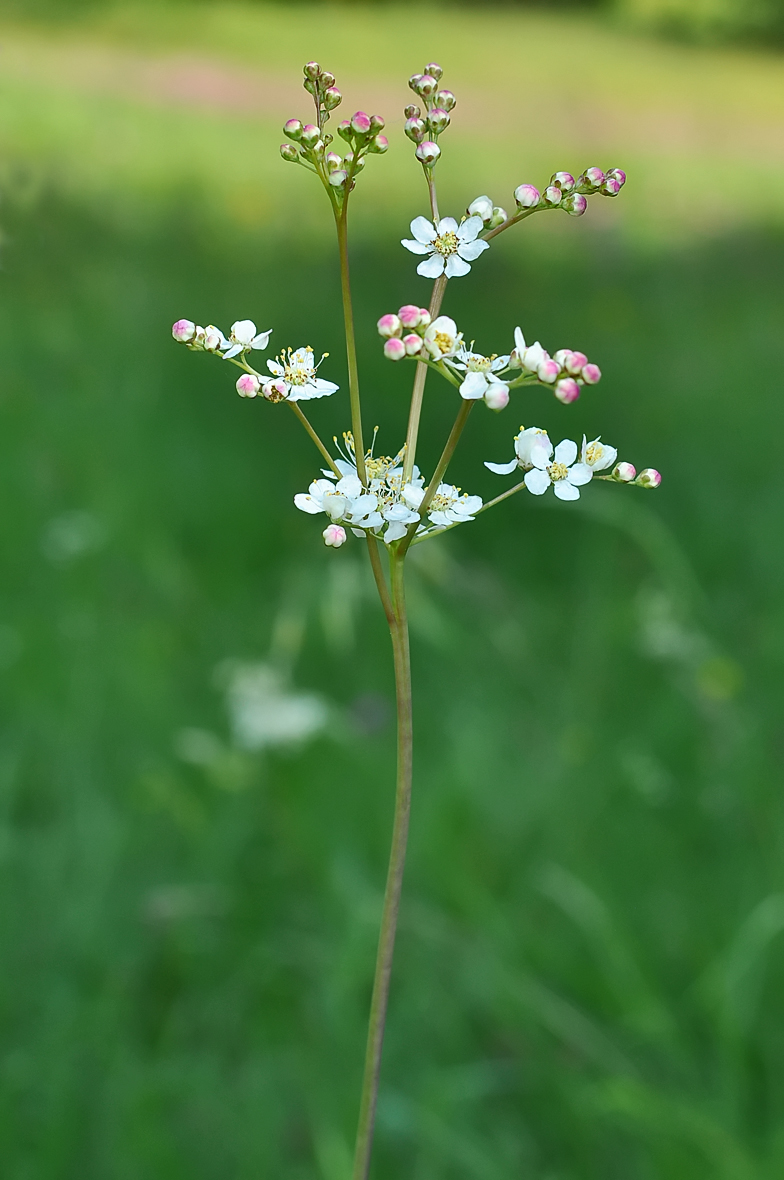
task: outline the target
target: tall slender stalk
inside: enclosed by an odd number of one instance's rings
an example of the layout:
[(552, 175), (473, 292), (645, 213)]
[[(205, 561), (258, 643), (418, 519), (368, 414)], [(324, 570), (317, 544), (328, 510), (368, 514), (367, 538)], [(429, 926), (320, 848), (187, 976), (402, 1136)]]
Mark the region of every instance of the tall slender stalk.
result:
[(396, 687), (397, 721), (397, 777), (393, 833), (374, 978), (353, 1173), (353, 1180), (367, 1180), (373, 1140), (381, 1058), (388, 1002), (393, 955), (401, 895), (409, 824), (412, 779), (413, 729), (412, 695), (409, 638), (404, 586), (404, 554), (391, 554), (391, 572), (393, 617), (390, 624)]
[[(407, 430), (403, 482), (407, 482), (411, 479), (416, 453), (419, 426), (428, 367), (425, 362), (418, 362), (416, 368)], [(445, 291), (447, 278), (443, 275), (435, 280), (429, 308), (431, 320), (438, 316)]]
[(346, 339), (350, 404), (357, 471), (360, 480), (366, 485), (365, 456), (362, 427), (359, 382), (354, 323), (349, 271), (347, 222), (348, 200), (347, 196), (341, 213), (336, 215), (336, 222), (339, 250), (342, 294)]

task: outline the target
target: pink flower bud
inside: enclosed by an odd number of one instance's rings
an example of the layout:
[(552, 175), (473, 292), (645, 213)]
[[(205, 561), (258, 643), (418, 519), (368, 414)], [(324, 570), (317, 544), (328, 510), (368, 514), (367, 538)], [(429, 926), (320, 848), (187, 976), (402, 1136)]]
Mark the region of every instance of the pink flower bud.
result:
[(221, 346), (226, 344), (223, 336), (219, 329), (213, 325), (208, 325), (204, 330), (203, 336), (201, 342), (205, 351), (212, 352), (218, 352)]
[(635, 479), (636, 473), (636, 469), (631, 463), (625, 462), (619, 462), (614, 468), (611, 474), (614, 479), (620, 482), (631, 482)]
[(416, 328), (420, 322), (420, 309), (415, 305), (404, 305), (399, 310), (398, 314), (400, 322), (405, 328)]
[(560, 367), (557, 362), (549, 358), (543, 360), (538, 364), (536, 372), (539, 380), (545, 383), (550, 384), (556, 381), (560, 371)]
[(261, 392), (266, 399), (274, 403), (287, 399), (288, 391), (285, 382), (281, 379), (267, 381), (263, 386)]
[(347, 541), (347, 535), (345, 529), (339, 525), (335, 524), (330, 524), (322, 533), (325, 543), (329, 547), (340, 547)]
[(576, 182), (574, 177), (567, 172), (556, 172), (551, 178), (550, 184), (559, 187), (565, 193), (570, 192), (575, 186)]
[(245, 373), (240, 376), (236, 382), (236, 387), (237, 391), (241, 397), (250, 398), (255, 398), (259, 392), (260, 387), (260, 383), (257, 377), (253, 374)]
[(320, 71), (319, 81), (322, 88), (330, 88), (334, 87), (336, 79), (332, 73), (328, 71)]
[(509, 404), (510, 396), (507, 386), (500, 382), (491, 382), (485, 392), (484, 399), (489, 408), (498, 412), (504, 409)]
[(605, 174), (599, 167), (591, 167), (585, 170), (581, 179), (585, 183), (587, 187), (594, 188), (599, 188), (605, 180)]
[(626, 182), (627, 177), (624, 170), (617, 168), (613, 168), (608, 171), (607, 176), (609, 177), (613, 177), (618, 180), (622, 187)]
[(287, 121), (283, 127), (284, 135), (292, 139), (297, 140), (299, 139), (303, 126), (300, 120), (293, 118)]
[(297, 150), (293, 145), (287, 143), (280, 145), (280, 154), (283, 159), (288, 162), (295, 162), (299, 159), (299, 154)]
[(568, 358), (566, 358), (564, 366), (570, 374), (575, 375), (580, 374), (587, 361), (587, 356), (580, 352), (571, 352)]
[(383, 131), (385, 127), (385, 121), (383, 117), (377, 114), (374, 114), (370, 116), (371, 131), (375, 133)]
[(351, 128), (356, 134), (365, 135), (369, 133), (371, 129), (371, 122), (369, 116), (363, 112), (359, 111), (354, 114), (350, 121)]
[(456, 104), (456, 99), (453, 93), (449, 90), (444, 89), (439, 91), (436, 95), (435, 100), (437, 106), (442, 109), (451, 112), (454, 108)]
[(559, 349), (554, 355), (553, 359), (562, 367), (566, 367), (566, 361), (574, 355), (570, 349)]
[(416, 333), (409, 333), (401, 339), (405, 347), (406, 355), (411, 356), (416, 355), (422, 350), (423, 344), (422, 338)]
[(333, 171), (337, 168), (341, 167), (343, 162), (342, 157), (338, 154), (334, 152), (328, 152), (325, 158), (326, 165), (329, 171)]
[(604, 182), (600, 190), (602, 194), (613, 197), (617, 196), (620, 191), (622, 186), (619, 180), (615, 177), (607, 177)]
[(528, 184), (522, 184), (515, 189), (514, 194), (515, 200), (518, 205), (524, 208), (529, 208), (538, 204), (540, 200), (540, 195), (539, 191), (535, 186)]
[(562, 199), (562, 193), (560, 188), (551, 185), (546, 188), (543, 195), (545, 203), (550, 206), (556, 206), (560, 204)]
[(420, 328), (424, 329), (430, 324), (431, 320), (430, 311), (426, 308), (419, 308), (419, 324)]
[(425, 121), (418, 117), (414, 117), (407, 119), (404, 128), (405, 133), (414, 143), (421, 143), (424, 139), (427, 133), (427, 127)]
[(401, 320), (397, 314), (389, 313), (382, 316), (377, 323), (378, 332), (382, 337), (387, 338), (395, 337), (401, 335)]
[(580, 394), (580, 388), (574, 378), (569, 377), (558, 380), (554, 391), (556, 398), (564, 404), (571, 404), (579, 398)]
[(401, 338), (393, 337), (386, 340), (384, 347), (384, 355), (389, 359), (395, 361), (402, 359), (406, 356), (406, 347)]
[(425, 68), (425, 74), (432, 77), (437, 81), (439, 81), (443, 74), (443, 69), (438, 63), (428, 63)]
[(338, 188), (344, 185), (347, 179), (347, 171), (344, 169), (337, 169), (329, 174), (328, 181), (331, 186)]
[(307, 78), (313, 81), (317, 80), (321, 72), (321, 68), (318, 62), (312, 61), (304, 65), (304, 73)]
[(410, 77), (408, 84), (411, 89), (418, 93), (418, 87), (424, 75), (420, 74), (415, 74)]
[(330, 111), (336, 108), (342, 102), (342, 93), (335, 87), (333, 86), (326, 89), (323, 96), (323, 100), (325, 109)]
[(598, 366), (592, 363), (583, 364), (581, 375), (584, 382), (591, 385), (598, 383), (601, 377), (601, 371)]
[(417, 147), (415, 155), (425, 166), (430, 167), (434, 166), (441, 153), (441, 149), (435, 142), (429, 141), (425, 141)]
[(188, 343), (193, 340), (196, 333), (196, 325), (192, 321), (185, 319), (180, 319), (173, 324), (172, 329), (172, 336), (177, 342)]
[(450, 116), (445, 110), (439, 108), (435, 108), (429, 113), (428, 122), (430, 129), (433, 134), (439, 134), (446, 130), (451, 121)]
[(371, 153), (382, 154), (388, 150), (389, 144), (387, 137), (383, 135), (379, 134), (372, 139), (371, 139), (366, 149)]
[(587, 208), (587, 198), (582, 194), (571, 194), (564, 199), (562, 206), (570, 215), (576, 216), (580, 216), (584, 214)]
[(662, 478), (660, 473), (655, 469), (645, 468), (636, 478), (635, 483), (639, 486), (646, 488), (655, 488), (659, 487)]
[(426, 98), (432, 96), (436, 92), (438, 83), (436, 78), (428, 74), (426, 74), (420, 77), (415, 88), (417, 93), (421, 96)]
[(338, 134), (345, 140), (350, 142), (352, 137), (351, 123), (347, 120), (343, 120), (338, 124), (337, 129)]
[(320, 133), (318, 127), (312, 124), (306, 124), (302, 127), (299, 138), (305, 147), (313, 147), (320, 138)]

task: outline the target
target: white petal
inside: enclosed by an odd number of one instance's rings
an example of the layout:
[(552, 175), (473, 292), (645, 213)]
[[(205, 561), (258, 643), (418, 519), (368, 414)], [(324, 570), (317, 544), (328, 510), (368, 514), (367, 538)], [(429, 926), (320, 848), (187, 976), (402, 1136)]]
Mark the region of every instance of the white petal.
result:
[(229, 350), (223, 353), (223, 359), (230, 359), (232, 358), (242, 351), (242, 346), (238, 344), (232, 346)]
[(384, 534), (384, 540), (387, 545), (394, 541), (402, 539), (407, 534), (407, 529), (405, 525), (401, 523), (395, 522), (389, 524)]
[(518, 462), (516, 458), (507, 463), (494, 463), (485, 461), (484, 466), (493, 472), (502, 475), (511, 474), (518, 466)]
[(363, 487), (356, 473), (352, 472), (340, 479), (336, 486), (337, 491), (351, 499), (355, 499), (363, 494)]
[(447, 278), (458, 277), (462, 276), (470, 272), (470, 265), (456, 254), (448, 256), (445, 269)]
[(466, 519), (473, 519), (474, 515), (482, 508), (483, 502), (481, 497), (477, 495), (469, 496), (459, 505), (459, 509)]
[(251, 342), (251, 348), (257, 350), (262, 350), (267, 347), (272, 330), (271, 329), (255, 336)]
[[(483, 223), (482, 218), (477, 215), (472, 215), (465, 220), (456, 231), (461, 242), (473, 242), (477, 237), (483, 228)], [(487, 248), (488, 243), (484, 243), (484, 247)]]
[(539, 444), (535, 441), (530, 450), (529, 460), (538, 470), (544, 470), (549, 463), (552, 450), (551, 446)]
[(268, 370), (274, 375), (282, 377), (285, 371), (283, 366), (279, 362), (272, 360), (268, 360), (267, 363)]
[(459, 387), (459, 391), (462, 397), (466, 400), (475, 400), (483, 397), (488, 384), (486, 378), (482, 372), (469, 372)]
[(433, 253), (432, 244), (404, 239), (400, 242), (406, 249), (415, 254), (424, 255)]
[[(451, 233), (458, 234), (459, 227), (457, 221), (451, 217), (444, 217), (437, 223), (437, 232), (439, 237), (447, 233)], [(480, 226), (482, 224), (480, 219)]]
[(294, 500), (295, 506), (299, 509), (309, 514), (317, 514), (323, 511), (320, 503), (316, 503), (310, 495), (300, 493), (294, 496)]
[(458, 246), (457, 252), (460, 257), (468, 261), (475, 261), (483, 252), (489, 248), (489, 244), (481, 240), (467, 242)]
[(538, 469), (534, 469), (526, 473), (524, 480), (526, 486), (529, 491), (536, 495), (540, 495), (544, 493), (550, 485), (550, 479), (546, 472)]
[(579, 499), (580, 495), (579, 489), (567, 481), (564, 480), (555, 482), (554, 487), (555, 496), (565, 501), (571, 501)]
[(444, 512), (439, 510), (435, 510), (428, 513), (429, 520), (434, 524), (443, 527), (447, 526), (453, 522), (450, 516), (449, 516)]
[(495, 358), (495, 360), (491, 363), (490, 372), (495, 373), (500, 372), (508, 366), (511, 357), (507, 355), (502, 355)]
[(577, 456), (577, 446), (575, 442), (571, 440), (564, 440), (556, 446), (554, 456), (554, 462), (563, 463), (568, 467), (573, 464)]
[(320, 378), (316, 378), (312, 383), (318, 391), (318, 395), (321, 396), (329, 395), (335, 392), (339, 389), (338, 385)]
[(518, 355), (521, 360), (527, 346), (520, 327), (516, 327), (514, 331), (515, 349)]
[(356, 537), (364, 539), (366, 535), (364, 531), (356, 528), (352, 527), (351, 531)]
[(444, 258), (439, 254), (433, 254), (417, 266), (417, 273), (424, 277), (436, 279), (444, 272)]
[(380, 513), (376, 512), (373, 512), (364, 519), (363, 523), (366, 528), (375, 530), (380, 528), (384, 523), (383, 519)]
[(590, 482), (593, 476), (593, 471), (588, 465), (577, 463), (569, 469), (567, 479), (572, 485), (581, 486)]
[(419, 216), (410, 223), (410, 229), (413, 236), (419, 243), (427, 244), (432, 243), (437, 235), (435, 225), (423, 216)]
[(373, 513), (377, 507), (378, 501), (376, 496), (371, 493), (367, 493), (360, 496), (352, 502), (351, 507), (352, 515), (360, 518), (370, 513)]
[(413, 509), (417, 509), (424, 497), (424, 489), (410, 483), (405, 485), (402, 492), (402, 496), (405, 502)]

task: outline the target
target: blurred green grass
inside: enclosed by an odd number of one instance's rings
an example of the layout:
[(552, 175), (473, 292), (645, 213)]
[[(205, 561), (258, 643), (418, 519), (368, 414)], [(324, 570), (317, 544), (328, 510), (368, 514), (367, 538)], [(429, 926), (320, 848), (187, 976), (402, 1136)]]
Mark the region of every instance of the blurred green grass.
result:
[[(104, 217), (89, 185), (59, 185), (48, 145), (40, 141), (38, 184), (5, 192), (0, 332), (4, 362), (0, 631), (4, 727), (0, 770), (3, 974), (0, 978), (3, 1173), (15, 1180), (346, 1176), (391, 812), (390, 676), (386, 636), (356, 547), (325, 554), (314, 524), (289, 506), (317, 466), (284, 412), (238, 399), (221, 364), (174, 347), (167, 326), (181, 313), (227, 325), (237, 314), (275, 325), (276, 340), (326, 349), (343, 384), (335, 262), (314, 229), (300, 239), (230, 220), (216, 237), (206, 190), (171, 207), (164, 185), (130, 192)], [(414, 555), (411, 597), (417, 703), (417, 781), (411, 853), (380, 1105), (377, 1177), (573, 1180), (775, 1180), (784, 1166), (782, 830), (779, 779), (782, 692), (781, 403), (771, 385), (778, 354), (784, 240), (774, 228), (748, 220), (666, 250), (638, 249), (626, 234), (564, 220), (549, 237), (532, 231), (449, 292), (449, 308), (484, 347), (501, 345), (518, 321), (546, 343), (581, 346), (604, 368), (603, 383), (568, 411), (539, 391), (501, 416), (478, 412), (453, 475), (471, 492), (498, 488), (480, 461), (505, 456), (520, 420), (570, 434), (599, 430), (635, 463), (660, 466), (666, 481), (656, 496), (597, 486), (575, 507), (516, 501)], [(373, 324), (382, 311), (427, 294), (390, 227), (359, 238), (354, 265), (369, 413), (385, 450), (397, 445), (408, 373), (381, 361)], [(271, 662), (293, 685), (330, 701), (330, 729), (304, 748), (249, 752), (233, 742), (221, 671), (227, 660)], [(422, 448), (431, 461), (451, 415), (448, 391), (430, 389)], [(346, 427), (340, 394), (313, 412), (327, 434)], [(97, 135), (113, 109), (91, 107)]]

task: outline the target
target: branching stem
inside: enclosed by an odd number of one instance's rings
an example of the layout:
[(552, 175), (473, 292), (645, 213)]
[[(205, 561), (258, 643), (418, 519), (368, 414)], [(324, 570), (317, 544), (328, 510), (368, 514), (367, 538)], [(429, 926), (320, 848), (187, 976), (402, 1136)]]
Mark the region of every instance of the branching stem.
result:
[[(410, 481), (415, 461), (419, 427), (424, 391), (428, 368), (427, 362), (418, 362), (416, 368), (408, 423), (404, 461), (403, 483)], [(434, 283), (429, 309), (431, 321), (438, 316), (445, 291), (447, 279), (443, 274)]]

